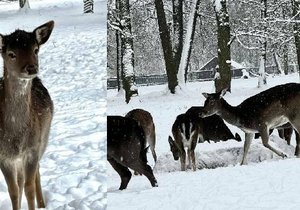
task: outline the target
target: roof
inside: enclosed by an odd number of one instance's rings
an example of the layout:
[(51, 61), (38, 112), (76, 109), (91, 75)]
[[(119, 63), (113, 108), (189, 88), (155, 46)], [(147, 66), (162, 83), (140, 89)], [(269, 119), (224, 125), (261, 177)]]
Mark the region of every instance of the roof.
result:
[[(199, 69), (202, 70), (210, 70), (215, 69), (218, 64), (218, 58), (216, 57), (214, 57), (210, 60)], [(231, 60), (231, 69), (241, 69), (246, 68), (243, 65), (233, 60)]]

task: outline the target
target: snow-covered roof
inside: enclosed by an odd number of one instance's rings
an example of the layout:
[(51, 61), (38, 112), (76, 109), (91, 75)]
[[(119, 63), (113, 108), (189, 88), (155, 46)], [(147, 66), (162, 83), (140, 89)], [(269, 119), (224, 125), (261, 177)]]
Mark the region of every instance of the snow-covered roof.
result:
[[(203, 65), (200, 69), (201, 70), (208, 70), (215, 69), (218, 64), (218, 59), (217, 57), (213, 57), (213, 58)], [(234, 69), (241, 69), (246, 68), (243, 65), (233, 60), (231, 60), (231, 68)]]

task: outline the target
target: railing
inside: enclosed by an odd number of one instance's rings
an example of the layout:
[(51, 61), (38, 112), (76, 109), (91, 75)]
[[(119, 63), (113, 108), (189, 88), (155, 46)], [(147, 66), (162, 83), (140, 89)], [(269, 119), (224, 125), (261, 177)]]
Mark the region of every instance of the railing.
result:
[[(168, 75), (165, 74), (161, 75), (138, 76), (135, 77), (135, 82), (137, 86), (146, 86), (157, 85), (166, 84), (167, 82), (167, 76)], [(187, 78), (188, 82), (202, 81), (206, 81), (213, 80), (216, 73), (212, 70), (201, 70), (203, 71), (194, 72), (190, 72), (188, 73)], [(242, 70), (244, 69), (252, 75), (258, 74), (258, 68), (244, 68), (242, 69), (233, 69), (232, 72), (232, 78), (240, 78), (244, 75), (243, 74)], [(117, 78), (108, 78), (107, 83), (107, 88), (110, 89), (114, 89), (118, 87)], [(269, 74), (274, 74), (278, 71), (277, 70), (276, 66), (268, 66), (265, 71)], [(295, 68), (294, 65), (290, 65), (289, 68), (290, 71), (294, 71)]]

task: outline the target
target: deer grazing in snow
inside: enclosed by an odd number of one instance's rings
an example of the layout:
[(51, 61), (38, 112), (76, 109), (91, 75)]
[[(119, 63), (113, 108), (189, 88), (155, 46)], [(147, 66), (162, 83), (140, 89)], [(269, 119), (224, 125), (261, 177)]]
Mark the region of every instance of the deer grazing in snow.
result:
[(186, 153), (185, 148), (187, 147), (189, 165), (188, 166), (190, 169), (191, 165), (191, 161), (194, 172), (196, 169), (195, 155), (194, 151), (196, 147), (198, 140), (199, 127), (197, 126), (195, 121), (191, 118), (190, 118), (185, 114), (181, 114), (179, 115), (178, 115), (172, 127), (172, 131), (174, 139), (174, 141), (170, 135), (168, 140), (169, 142), (171, 151), (173, 154), (174, 159), (177, 160), (180, 158), (181, 166), (181, 170), (184, 171), (186, 170)]
[(157, 161), (157, 158), (155, 150), (155, 145), (156, 141), (155, 134), (155, 128), (154, 124), (153, 119), (150, 113), (142, 109), (134, 109), (127, 113), (125, 117), (128, 117), (133, 119), (137, 121), (139, 125), (143, 128), (145, 134), (146, 140), (150, 147), (151, 152), (155, 162)]
[(40, 180), (39, 166), (39, 162), (46, 148), (53, 114), (53, 103), (47, 90), (37, 76), (39, 70), (38, 61), (38, 54), (40, 46), (48, 40), (55, 23), (51, 21), (38, 27), (32, 32), (26, 32), (22, 30), (17, 30), (9, 35), (0, 35), (0, 47), (1, 53), (4, 63), (4, 75), (0, 82), (0, 167), (7, 184), (13, 210), (19, 210), (21, 207), (21, 200), (24, 188), (29, 210), (35, 210), (35, 197), (36, 199), (38, 208), (45, 208)]
[[(232, 106), (226, 102), (223, 98), (226, 92), (226, 90), (214, 94), (202, 93), (206, 99), (204, 104), (204, 108), (200, 117), (206, 117), (215, 114), (220, 116), (229, 123), (238, 127), (245, 132), (244, 155), (241, 164), (245, 164), (247, 153), (253, 137), (255, 133), (259, 132), (264, 146), (283, 158), (287, 156), (284, 153), (272, 147), (269, 143), (269, 130), (285, 124), (288, 121), (299, 134), (300, 128), (300, 84), (294, 83), (287, 83), (289, 84), (279, 85), (264, 91), (247, 99), (237, 106)], [(300, 145), (297, 141), (296, 152), (296, 156), (300, 157), (299, 149)]]
[(196, 170), (195, 156), (194, 151), (196, 147), (197, 142), (202, 143), (206, 141), (210, 142), (210, 140), (215, 142), (222, 141), (226, 141), (230, 139), (234, 139), (237, 141), (241, 141), (241, 137), (237, 134), (234, 136), (224, 122), (219, 116), (215, 115), (204, 118), (199, 117), (199, 115), (202, 111), (204, 107), (195, 107), (197, 106), (189, 108), (185, 114), (178, 115), (172, 127), (172, 132), (174, 137), (174, 141), (170, 135), (168, 140), (169, 142), (171, 151), (175, 160), (178, 160), (180, 157), (181, 165), (181, 170), (185, 171), (186, 167), (185, 165), (186, 157), (185, 147), (189, 148), (188, 149), (188, 154), (189, 168), (193, 163), (193, 170)]
[(146, 140), (144, 131), (142, 127), (138, 124), (136, 120), (130, 118), (119, 116), (107, 116), (107, 159), (109, 162), (119, 175), (121, 179), (121, 184), (119, 188), (121, 190), (126, 189), (129, 182), (131, 178), (131, 173), (128, 168), (128, 167), (141, 174), (143, 174), (148, 178), (150, 182), (153, 187), (158, 187), (156, 179), (153, 174), (151, 167), (147, 163), (147, 155), (146, 157), (147, 149), (145, 146)]

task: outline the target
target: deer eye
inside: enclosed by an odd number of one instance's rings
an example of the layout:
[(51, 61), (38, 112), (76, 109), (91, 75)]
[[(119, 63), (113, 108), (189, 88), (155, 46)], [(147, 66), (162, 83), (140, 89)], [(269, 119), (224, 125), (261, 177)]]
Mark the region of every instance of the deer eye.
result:
[(15, 59), (16, 58), (16, 54), (14, 52), (10, 51), (9, 50), (8, 55), (11, 59)]
[(37, 49), (36, 47), (34, 50), (35, 55), (37, 55), (39, 51), (38, 47)]
[(210, 101), (209, 103), (210, 105), (214, 105), (214, 101)]

